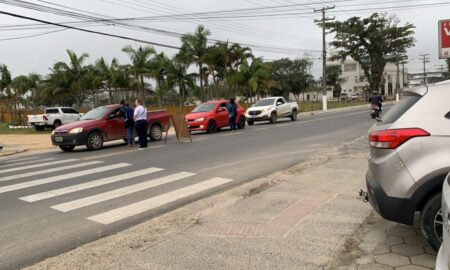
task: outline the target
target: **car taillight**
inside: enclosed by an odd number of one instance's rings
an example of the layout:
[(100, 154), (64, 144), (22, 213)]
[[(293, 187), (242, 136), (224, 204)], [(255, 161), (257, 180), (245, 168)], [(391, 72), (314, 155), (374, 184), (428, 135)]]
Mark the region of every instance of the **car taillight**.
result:
[(369, 134), (369, 141), (371, 146), (373, 147), (385, 149), (394, 149), (396, 148), (405, 142), (413, 138), (418, 137), (430, 136), (429, 133), (419, 128), (412, 128), (410, 129), (397, 129), (378, 131), (373, 132)]
[(44, 115), (43, 118), (46, 122), (48, 119), (46, 115)]

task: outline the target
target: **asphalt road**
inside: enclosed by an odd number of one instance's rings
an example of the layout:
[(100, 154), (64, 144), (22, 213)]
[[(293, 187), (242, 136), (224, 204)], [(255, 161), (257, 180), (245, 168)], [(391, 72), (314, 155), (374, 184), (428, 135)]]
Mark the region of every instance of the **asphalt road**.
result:
[(0, 159), (0, 269), (16, 269), (72, 249), (80, 245), (117, 232), (188, 203), (295, 164), (312, 159), (318, 155), (364, 135), (374, 122), (369, 116), (366, 109), (304, 117), (295, 122), (282, 121), (274, 125), (260, 123), (236, 132), (226, 130), (213, 134), (193, 134), (193, 143), (176, 143), (175, 137), (170, 137), (167, 144), (152, 143), (150, 149), (143, 151), (129, 149), (120, 142), (108, 144), (102, 151), (91, 152), (82, 147), (72, 153), (64, 153), (57, 150), (44, 153)]

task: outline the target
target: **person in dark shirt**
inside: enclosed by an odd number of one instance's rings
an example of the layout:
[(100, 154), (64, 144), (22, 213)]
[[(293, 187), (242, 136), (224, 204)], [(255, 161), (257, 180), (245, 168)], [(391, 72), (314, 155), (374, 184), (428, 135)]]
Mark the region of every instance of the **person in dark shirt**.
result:
[(133, 119), (134, 109), (127, 103), (123, 100), (120, 102), (121, 106), (121, 114), (125, 121), (125, 127), (127, 130), (127, 143), (128, 147), (134, 147), (135, 138), (134, 137), (134, 128), (135, 128)]
[(229, 124), (232, 131), (235, 131), (237, 126), (236, 127), (237, 109), (237, 105), (234, 98), (231, 98), (230, 101), (230, 103), (227, 109), (228, 109), (229, 117)]
[(377, 91), (374, 91), (372, 96), (369, 98), (369, 102), (373, 105), (374, 105), (378, 106), (380, 113), (381, 111), (383, 99), (381, 95), (379, 95)]

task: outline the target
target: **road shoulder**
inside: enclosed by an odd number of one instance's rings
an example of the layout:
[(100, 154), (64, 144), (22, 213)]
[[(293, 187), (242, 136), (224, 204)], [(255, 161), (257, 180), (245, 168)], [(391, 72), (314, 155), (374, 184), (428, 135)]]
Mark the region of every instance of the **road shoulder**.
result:
[(366, 168), (366, 149), (364, 140), (358, 140), (316, 160), (300, 164), (291, 168), (248, 183), (228, 191), (190, 204), (116, 234), (85, 245), (71, 251), (46, 260), (25, 269), (251, 269), (322, 269), (338, 252), (344, 248), (345, 240), (359, 228), (371, 211), (370, 205), (360, 203), (356, 198), (357, 190), (363, 187), (363, 181)]

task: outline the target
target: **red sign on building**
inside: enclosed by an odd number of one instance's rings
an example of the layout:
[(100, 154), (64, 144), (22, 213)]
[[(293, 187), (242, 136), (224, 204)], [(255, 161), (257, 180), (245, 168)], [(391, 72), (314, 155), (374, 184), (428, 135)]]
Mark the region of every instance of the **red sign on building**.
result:
[(450, 58), (450, 20), (442, 20), (440, 21), (439, 22), (439, 58), (441, 59), (445, 59)]

